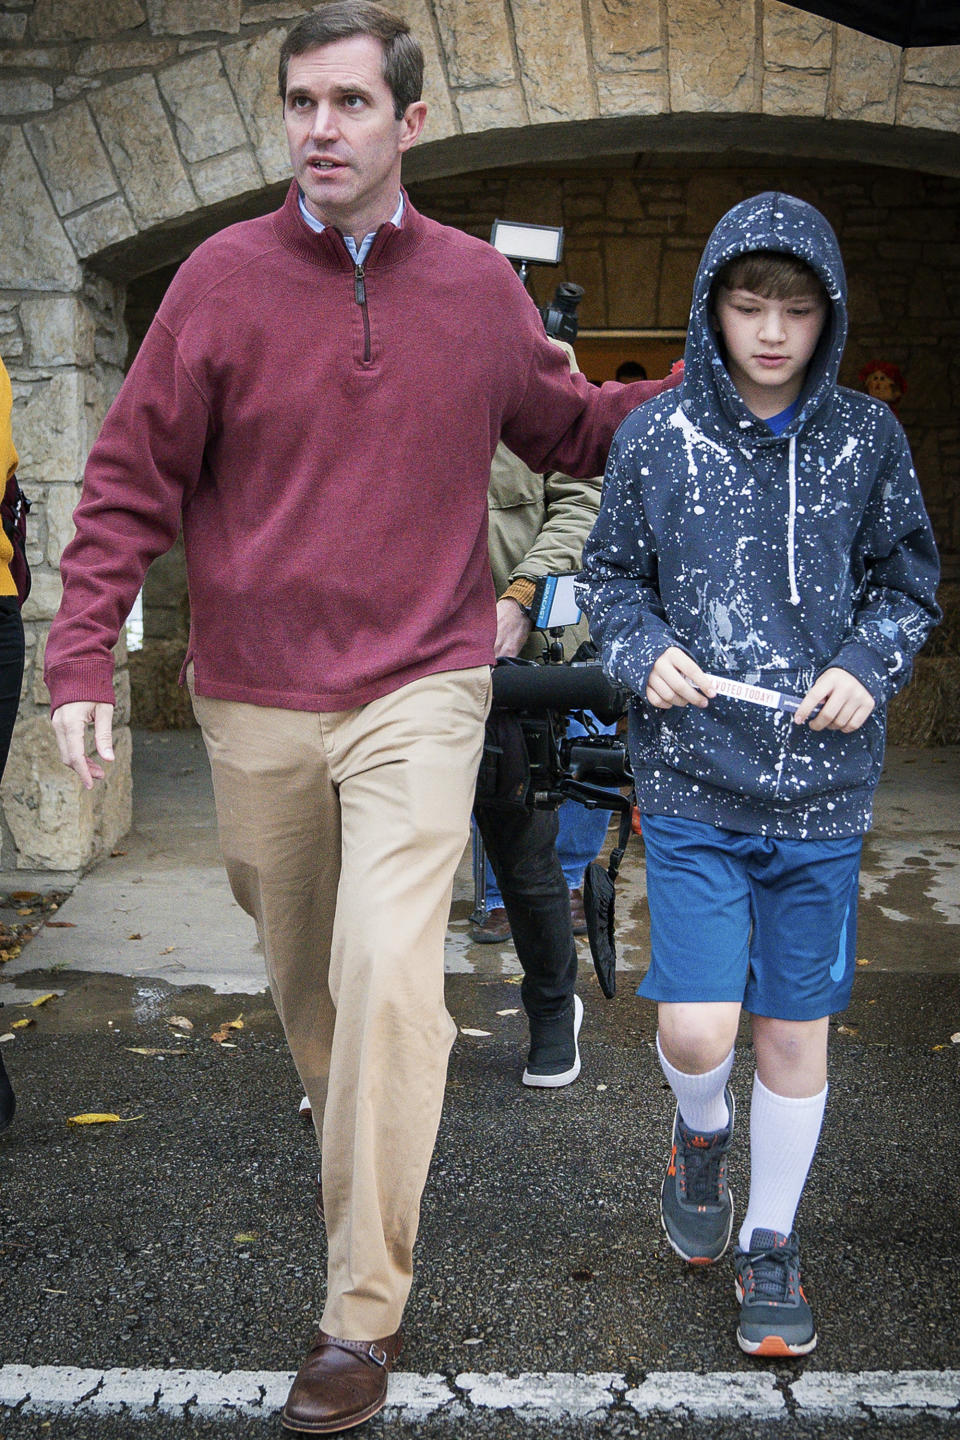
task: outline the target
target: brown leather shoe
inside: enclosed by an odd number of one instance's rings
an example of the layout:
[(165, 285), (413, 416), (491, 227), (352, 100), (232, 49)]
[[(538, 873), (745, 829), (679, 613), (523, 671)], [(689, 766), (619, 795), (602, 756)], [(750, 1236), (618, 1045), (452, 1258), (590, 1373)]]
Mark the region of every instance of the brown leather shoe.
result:
[(588, 934), (582, 888), (570, 889), (571, 920), (574, 936), (580, 936)]
[(470, 939), (475, 943), (503, 943), (511, 940), (511, 930), (505, 907), (495, 907), (486, 913), (482, 922), (472, 922), (469, 929)]
[(360, 1424), (383, 1408), (387, 1393), (387, 1377), (401, 1346), (400, 1330), (393, 1335), (376, 1341), (356, 1341), (337, 1339), (320, 1330), (296, 1376), (281, 1415), (281, 1424), (289, 1430), (311, 1433), (337, 1432)]

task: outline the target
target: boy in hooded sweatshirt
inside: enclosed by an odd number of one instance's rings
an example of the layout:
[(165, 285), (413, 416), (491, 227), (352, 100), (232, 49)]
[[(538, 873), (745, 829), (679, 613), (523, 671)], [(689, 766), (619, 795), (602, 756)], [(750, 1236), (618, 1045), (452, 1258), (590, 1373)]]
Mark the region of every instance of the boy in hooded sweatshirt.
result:
[(645, 840), (652, 959), (639, 993), (658, 1002), (658, 1053), (677, 1103), (660, 1214), (670, 1245), (690, 1264), (714, 1263), (728, 1248), (735, 1218), (726, 1165), (736, 1117), (729, 1081), (741, 1009), (750, 1013), (756, 1063), (750, 1113), (751, 1188), (735, 1251), (739, 1345), (750, 1355), (801, 1355), (816, 1346), (815, 1323), (800, 1284), (795, 1215), (820, 1133), (826, 1093), (828, 1017), (847, 1006), (852, 986), (859, 859), (883, 758), (886, 704), (909, 677), (913, 658), (936, 620), (937, 554), (905, 436), (889, 407), (836, 383), (846, 332), (846, 282), (835, 235), (819, 211), (787, 194), (765, 193), (740, 203), (719, 222), (708, 241), (695, 282), (681, 388), (639, 407), (621, 424), (610, 452), (600, 517), (585, 549), (580, 595), (608, 673), (631, 690), (630, 747)]

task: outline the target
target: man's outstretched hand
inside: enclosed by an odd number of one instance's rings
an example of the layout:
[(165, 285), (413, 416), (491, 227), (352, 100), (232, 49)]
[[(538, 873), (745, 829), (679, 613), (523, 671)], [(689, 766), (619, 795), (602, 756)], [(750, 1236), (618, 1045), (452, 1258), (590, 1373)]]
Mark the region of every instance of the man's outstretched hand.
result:
[(75, 771), (86, 789), (92, 789), (95, 781), (104, 779), (106, 771), (98, 762), (85, 753), (86, 726), (93, 723), (96, 752), (104, 762), (113, 762), (112, 728), (114, 705), (105, 703), (79, 701), (64, 704), (53, 713), (52, 720), (60, 757), (64, 764)]

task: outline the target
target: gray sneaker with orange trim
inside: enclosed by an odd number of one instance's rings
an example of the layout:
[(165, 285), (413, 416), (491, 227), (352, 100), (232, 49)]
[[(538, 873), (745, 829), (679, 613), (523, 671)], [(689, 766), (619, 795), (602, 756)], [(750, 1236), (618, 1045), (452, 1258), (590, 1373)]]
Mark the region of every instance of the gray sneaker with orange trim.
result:
[(753, 1229), (749, 1252), (736, 1247), (735, 1256), (737, 1298), (741, 1305), (737, 1339), (742, 1350), (749, 1355), (761, 1357), (790, 1357), (804, 1355), (816, 1348), (817, 1336), (811, 1311), (800, 1282), (798, 1238), (794, 1231), (787, 1237), (772, 1230)]
[(711, 1264), (722, 1256), (729, 1245), (733, 1222), (733, 1199), (727, 1179), (727, 1154), (734, 1131), (735, 1100), (728, 1086), (724, 1092), (729, 1118), (728, 1126), (720, 1131), (699, 1133), (686, 1126), (677, 1107), (674, 1122), (671, 1153), (661, 1191), (660, 1211), (662, 1224), (670, 1246), (690, 1264)]

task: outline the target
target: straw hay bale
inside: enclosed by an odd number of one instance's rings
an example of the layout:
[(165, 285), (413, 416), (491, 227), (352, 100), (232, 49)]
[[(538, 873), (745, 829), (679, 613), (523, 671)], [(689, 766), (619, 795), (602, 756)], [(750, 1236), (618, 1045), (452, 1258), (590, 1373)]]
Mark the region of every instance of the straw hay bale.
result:
[(941, 585), (937, 598), (943, 612), (943, 621), (933, 631), (927, 643), (915, 662), (912, 680), (892, 701), (889, 706), (887, 735), (889, 744), (922, 747), (960, 744), (960, 583), (950, 582)]
[(889, 703), (887, 734), (889, 744), (919, 747), (929, 747), (960, 744), (960, 656), (922, 656), (917, 657), (911, 682)]
[(960, 657), (960, 584), (952, 582), (942, 584), (936, 597), (943, 612), (942, 622), (934, 629), (922, 652), (924, 656), (949, 656)]
[(129, 667), (131, 686), (131, 722), (133, 726), (150, 730), (179, 730), (195, 728), (196, 724), (187, 690), (179, 685), (178, 680), (186, 651), (186, 642), (182, 640), (148, 641), (141, 650), (129, 654)]

